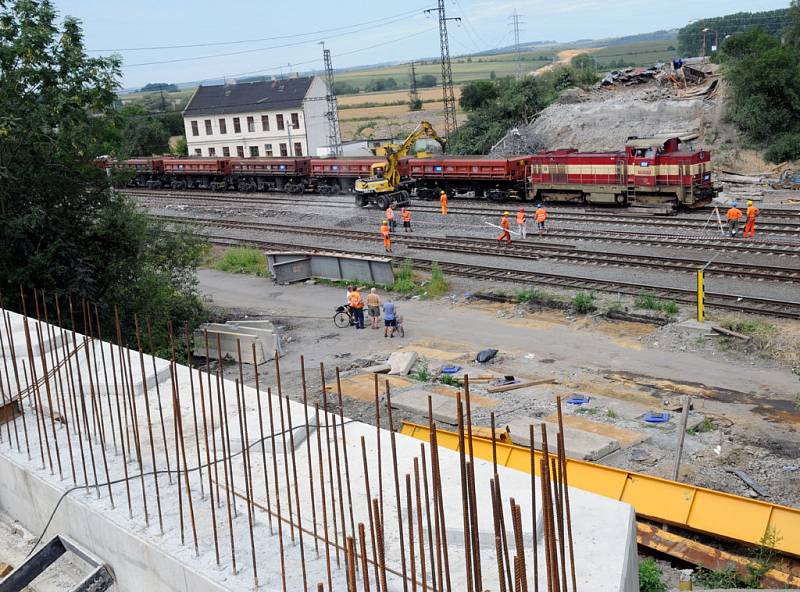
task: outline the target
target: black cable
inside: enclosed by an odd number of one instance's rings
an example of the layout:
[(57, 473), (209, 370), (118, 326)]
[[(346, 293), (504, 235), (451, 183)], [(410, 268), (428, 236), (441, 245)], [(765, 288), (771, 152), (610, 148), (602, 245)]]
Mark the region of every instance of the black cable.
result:
[[(287, 429), (278, 433), (270, 434), (256, 440), (251, 444), (235, 453), (209, 463), (205, 463), (188, 469), (176, 470), (169, 470), (165, 469), (137, 474), (111, 481), (100, 483), (76, 485), (64, 491), (56, 503), (41, 533), (26, 556), (26, 558), (30, 556), (42, 541), (62, 502), (68, 495), (75, 491), (88, 488), (106, 487), (145, 477), (164, 474), (178, 474), (195, 472), (205, 467), (210, 467), (221, 462), (229, 461), (242, 454), (245, 450), (249, 450), (254, 446), (268, 439), (281, 436), (294, 430), (314, 427), (318, 429), (332, 427), (327, 424), (316, 425), (309, 423), (295, 426), (291, 430)], [(357, 422), (353, 418), (344, 422), (342, 426)]]

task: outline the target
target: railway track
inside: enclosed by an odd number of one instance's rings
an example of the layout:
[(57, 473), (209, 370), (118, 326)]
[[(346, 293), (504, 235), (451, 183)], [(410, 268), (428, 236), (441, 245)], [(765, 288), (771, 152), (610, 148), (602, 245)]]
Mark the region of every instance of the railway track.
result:
[[(656, 226), (669, 229), (713, 229), (718, 228), (716, 220), (708, 221), (708, 217), (670, 217), (635, 214), (628, 214), (622, 211), (608, 212), (600, 209), (582, 210), (549, 207), (548, 211), (559, 223), (567, 222), (612, 224), (616, 226)], [(268, 205), (280, 205), (345, 208), (350, 209), (356, 208), (355, 204), (340, 200), (312, 199), (301, 197), (274, 196), (268, 194), (263, 197), (253, 197), (253, 194), (223, 194), (212, 192), (135, 191), (125, 190), (129, 194), (140, 198), (161, 200), (174, 199), (186, 200), (196, 203), (249, 205), (260, 207)], [(786, 218), (767, 220), (763, 214), (757, 225), (759, 234), (780, 234), (800, 236), (800, 213)], [(451, 207), (448, 215), (483, 215), (495, 217), (506, 207), (513, 207), (509, 204), (498, 204), (463, 207), (459, 204)], [(412, 207), (415, 212), (439, 213), (439, 206), (429, 203), (415, 202)]]
[[(635, 297), (645, 291), (653, 294), (658, 298), (671, 300), (685, 304), (694, 304), (696, 300), (695, 290), (612, 280), (606, 280), (561, 274), (502, 269), (477, 265), (468, 265), (423, 258), (409, 258), (416, 269), (429, 270), (434, 263), (438, 264), (444, 272), (451, 275), (475, 279), (517, 283), (528, 285), (542, 285), (569, 289), (618, 293)], [(710, 292), (705, 293), (705, 307), (788, 318), (800, 318), (800, 302)], [(246, 245), (272, 251), (319, 251), (317, 246), (291, 244), (269, 241), (223, 237), (209, 237), (212, 242), (222, 245)], [(330, 249), (325, 251), (345, 255), (375, 256), (373, 253), (351, 251), (341, 252)]]
[[(693, 273), (707, 263), (707, 258), (693, 259), (656, 255), (624, 254), (594, 249), (580, 249), (573, 245), (527, 241), (513, 243), (509, 245), (500, 244), (492, 239), (479, 239), (464, 237), (443, 237), (395, 235), (394, 240), (410, 249), (419, 250), (430, 250), (516, 258), (531, 260), (545, 259), (569, 263), (588, 264), (599, 266), (636, 267), (675, 272)], [(378, 241), (377, 234), (372, 232), (327, 228), (301, 228), (280, 224), (218, 220), (203, 218), (167, 217), (167, 221), (231, 229), (290, 233), (360, 241)], [(707, 272), (726, 276), (764, 280), (795, 282), (800, 281), (800, 267), (794, 268), (779, 265), (753, 264), (742, 264), (714, 261), (708, 265)]]

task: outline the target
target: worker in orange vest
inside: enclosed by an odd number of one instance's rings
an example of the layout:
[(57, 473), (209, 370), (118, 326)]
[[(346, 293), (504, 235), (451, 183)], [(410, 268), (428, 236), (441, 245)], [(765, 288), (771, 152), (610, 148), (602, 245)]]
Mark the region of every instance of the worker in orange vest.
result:
[(759, 209), (753, 205), (752, 199), (747, 201), (746, 220), (743, 237), (746, 238), (754, 238), (755, 234), (755, 226), (756, 218), (759, 213)]
[(356, 324), (355, 329), (364, 329), (364, 303), (360, 293), (354, 285), (353, 290), (349, 291), (348, 302)]
[(442, 189), (440, 195), (440, 200), (442, 219), (442, 223), (444, 223), (445, 218), (448, 212), (448, 198), (446, 192)]
[(388, 222), (384, 220), (381, 226), (381, 233), (383, 237), (383, 242), (385, 250), (388, 254), (392, 252), (391, 246), (391, 242), (390, 233)]
[(731, 208), (727, 212), (726, 217), (731, 237), (735, 237), (738, 229), (739, 222), (743, 214), (737, 207), (737, 203), (733, 201)]
[(411, 211), (405, 208), (402, 208), (401, 212), (404, 230), (404, 232), (413, 232), (411, 225)]
[(535, 219), (538, 228), (539, 234), (546, 233), (546, 229), (545, 226), (547, 217), (547, 213), (545, 209), (541, 204), (537, 204), (537, 209), (535, 212)]
[(507, 244), (511, 244), (511, 236), (509, 231), (510, 227), (509, 216), (509, 212), (505, 211), (501, 219), (500, 225), (503, 230), (496, 240), (500, 241), (505, 240)]
[(389, 231), (394, 233), (396, 226), (394, 209), (393, 211), (391, 204), (387, 207), (385, 214), (386, 214), (386, 218), (388, 222)]
[(522, 239), (526, 239), (526, 215), (525, 211), (523, 207), (521, 207), (516, 215), (516, 221), (518, 226), (518, 230)]

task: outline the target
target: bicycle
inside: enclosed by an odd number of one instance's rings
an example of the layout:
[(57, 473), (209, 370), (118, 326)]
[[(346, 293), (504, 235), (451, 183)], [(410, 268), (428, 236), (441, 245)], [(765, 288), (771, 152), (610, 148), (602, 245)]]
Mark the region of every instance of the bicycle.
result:
[(355, 319), (352, 314), (349, 306), (342, 305), (337, 307), (333, 320), (336, 327), (340, 328), (344, 328), (356, 325)]

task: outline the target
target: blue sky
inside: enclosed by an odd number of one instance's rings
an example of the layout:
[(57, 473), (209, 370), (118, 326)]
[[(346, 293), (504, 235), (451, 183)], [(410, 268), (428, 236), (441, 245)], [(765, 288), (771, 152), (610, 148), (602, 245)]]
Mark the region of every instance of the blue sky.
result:
[[(150, 82), (186, 82), (252, 73), (275, 73), (322, 68), (320, 40), (325, 40), (332, 53), (334, 67), (348, 67), (386, 61), (402, 61), (439, 54), (439, 43), (436, 16), (425, 16), (422, 11), (437, 4), (435, 0), (408, 0), (404, 3), (372, 2), (368, 0), (301, 0), (296, 2), (253, 0), (136, 0), (54, 0), (60, 14), (75, 16), (83, 22), (87, 49), (104, 50), (158, 47), (163, 49), (123, 51), (123, 86), (137, 87)], [(450, 48), (453, 55), (491, 49), (513, 43), (509, 16), (516, 10), (522, 17), (521, 41), (552, 40), (566, 42), (578, 39), (612, 37), (679, 27), (694, 19), (743, 11), (776, 9), (788, 6), (790, 0), (759, 0), (756, 5), (752, 0), (673, 0), (668, 3), (628, 0), (445, 0), (448, 16), (462, 17), (461, 24), (450, 24)], [(237, 44), (178, 48), (165, 46), (231, 42), (249, 41)]]

